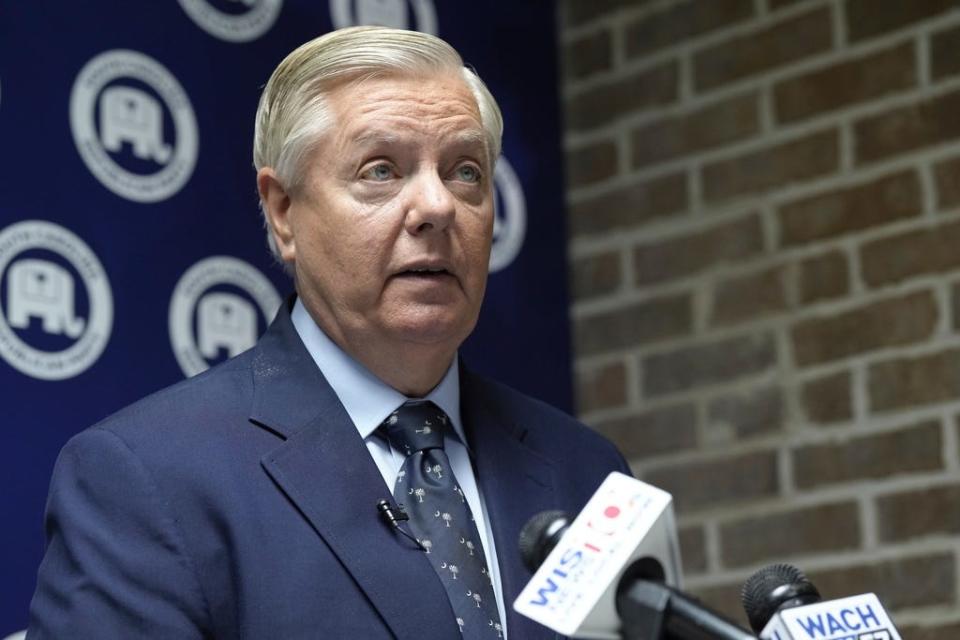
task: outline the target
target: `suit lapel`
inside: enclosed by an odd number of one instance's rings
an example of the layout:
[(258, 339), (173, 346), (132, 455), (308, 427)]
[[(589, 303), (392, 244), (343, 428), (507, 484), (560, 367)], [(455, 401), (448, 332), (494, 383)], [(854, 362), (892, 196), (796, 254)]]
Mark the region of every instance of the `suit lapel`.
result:
[(302, 344), (284, 308), (258, 346), (253, 365), (254, 395), (252, 421), (284, 438), (284, 442), (261, 460), (265, 470), (312, 526), (371, 601), (393, 634), (402, 638), (436, 639), (457, 637), (459, 633), (444, 588), (423, 553), (381, 521), (376, 510), (376, 501), (393, 498), (350, 418)]
[(531, 577), (520, 556), (518, 542), (520, 530), (531, 517), (544, 510), (556, 508), (552, 464), (522, 443), (527, 431), (526, 426), (517, 424), (500, 410), (497, 394), (490, 391), (491, 386), (461, 367), (461, 413), (468, 441), (473, 452), (478, 483), (486, 504), (495, 541), (507, 617), (508, 637), (526, 640), (552, 639), (559, 637), (553, 631), (516, 613), (511, 605)]

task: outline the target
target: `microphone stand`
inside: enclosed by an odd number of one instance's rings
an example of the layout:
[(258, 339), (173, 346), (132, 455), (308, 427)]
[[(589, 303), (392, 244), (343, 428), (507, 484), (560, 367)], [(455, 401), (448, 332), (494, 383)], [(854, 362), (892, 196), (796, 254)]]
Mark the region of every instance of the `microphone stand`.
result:
[(635, 578), (621, 581), (616, 600), (616, 606), (622, 624), (621, 637), (625, 640), (757, 640), (755, 636), (691, 598), (659, 582)]

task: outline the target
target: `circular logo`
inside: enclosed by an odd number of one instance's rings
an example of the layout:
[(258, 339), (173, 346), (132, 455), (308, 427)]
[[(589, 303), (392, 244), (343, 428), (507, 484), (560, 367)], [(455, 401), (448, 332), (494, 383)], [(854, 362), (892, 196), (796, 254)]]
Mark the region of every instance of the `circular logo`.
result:
[(330, 0), (330, 12), (335, 29), (358, 25), (373, 25), (418, 31), (434, 35), (438, 33), (437, 17), (433, 0)]
[(522, 247), (526, 231), (526, 207), (524, 194), (518, 177), (506, 158), (501, 156), (497, 163), (494, 176), (495, 188), (495, 214), (493, 238), (489, 269), (491, 273), (504, 269), (512, 263)]
[(169, 307), (168, 324), (171, 343), (176, 360), (186, 376), (190, 377), (209, 368), (212, 362), (239, 354), (254, 345), (264, 326), (272, 320), (282, 300), (268, 279), (258, 270), (244, 261), (229, 256), (213, 256), (196, 263), (183, 274), (175, 286)]
[(198, 155), (198, 139), (196, 119), (187, 94), (174, 76), (155, 60), (139, 52), (127, 50), (112, 50), (97, 55), (82, 68), (73, 85), (70, 101), (70, 120), (73, 137), (80, 155), (89, 170), (110, 191), (129, 200), (146, 203), (161, 201), (177, 193), (192, 175)]
[(281, 10), (283, 0), (220, 0), (219, 4), (224, 5), (224, 9), (217, 8), (211, 0), (179, 0), (180, 5), (190, 18), (205, 31), (216, 38), (231, 42), (245, 42), (253, 40), (261, 36), (273, 26)]
[(29, 376), (44, 380), (60, 380), (76, 376), (90, 367), (102, 353), (110, 337), (113, 319), (113, 299), (107, 275), (96, 255), (79, 237), (63, 227), (46, 221), (31, 220), (16, 223), (0, 231), (0, 276), (3, 287), (3, 311), (0, 315), (0, 356), (16, 369)]

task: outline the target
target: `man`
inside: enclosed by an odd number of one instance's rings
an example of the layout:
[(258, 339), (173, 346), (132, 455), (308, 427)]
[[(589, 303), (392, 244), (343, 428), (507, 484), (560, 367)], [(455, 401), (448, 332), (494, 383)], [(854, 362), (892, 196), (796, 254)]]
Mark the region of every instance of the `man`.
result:
[[(609, 471), (628, 469), (613, 447), (568, 416), (472, 373), (458, 361), (457, 349), (475, 325), (484, 291), (493, 225), (493, 177), (503, 123), (493, 97), (448, 44), (430, 35), (379, 28), (352, 28), (331, 33), (299, 47), (278, 66), (263, 92), (257, 115), (254, 153), (259, 192), (272, 248), (292, 273), (297, 291), (253, 350), (142, 401), (73, 438), (58, 457), (46, 513), (49, 543), (31, 609), (30, 638), (458, 638), (552, 638), (555, 634), (513, 613), (510, 605), (529, 577), (516, 550), (519, 530), (532, 515), (549, 508), (576, 512)], [(393, 524), (399, 502), (405, 506), (411, 520)]]

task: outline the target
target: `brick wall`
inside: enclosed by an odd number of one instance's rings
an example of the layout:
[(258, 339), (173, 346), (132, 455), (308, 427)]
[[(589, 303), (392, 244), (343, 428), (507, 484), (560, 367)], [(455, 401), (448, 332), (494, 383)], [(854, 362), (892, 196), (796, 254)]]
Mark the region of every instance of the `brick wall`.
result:
[(907, 637), (928, 640), (960, 637), (960, 96), (960, 2), (944, 0), (560, 0), (568, 192), (572, 305), (579, 411), (583, 419), (616, 441), (639, 476), (672, 492), (676, 498), (688, 589), (741, 620), (738, 587), (755, 569), (775, 561), (790, 561), (807, 572), (828, 598), (876, 590)]

